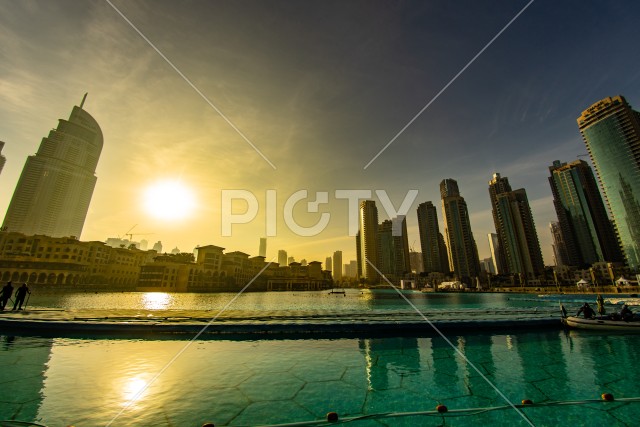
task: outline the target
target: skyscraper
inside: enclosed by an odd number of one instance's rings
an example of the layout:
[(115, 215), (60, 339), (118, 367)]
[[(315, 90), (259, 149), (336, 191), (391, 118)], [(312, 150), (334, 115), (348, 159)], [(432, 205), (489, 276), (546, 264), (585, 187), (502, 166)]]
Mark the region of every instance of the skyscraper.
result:
[(488, 233), (488, 237), (489, 247), (491, 255), (493, 266), (493, 272), (498, 275), (498, 265), (497, 261), (499, 244), (498, 235), (495, 233)]
[(519, 189), (497, 195), (497, 202), (496, 207), (505, 239), (504, 250), (508, 274), (518, 274), (521, 281), (536, 279), (544, 273), (544, 264), (536, 229), (525, 189)]
[(400, 216), (391, 220), (386, 220), (379, 224), (377, 241), (378, 247), (378, 259), (379, 263), (378, 268), (383, 275), (397, 279), (402, 278), (404, 274), (411, 272), (411, 268), (409, 256), (409, 248), (405, 216)]
[(97, 178), (94, 174), (103, 145), (103, 136), (97, 121), (82, 108), (86, 98), (86, 94), (81, 104), (74, 107), (68, 120), (60, 119), (57, 128), (50, 131), (49, 135), (43, 139), (36, 155), (28, 157), (10, 203), (3, 225), (9, 231), (15, 231), (30, 235), (41, 234), (55, 237), (74, 236), (80, 238)]
[(495, 173), (489, 184), (489, 190), (495, 224), (499, 242), (498, 259), (504, 257), (503, 269), (500, 273), (515, 274), (520, 275), (521, 280), (535, 279), (544, 273), (544, 265), (536, 229), (525, 189), (512, 191), (507, 178)]
[(379, 279), (379, 275), (376, 271), (378, 260), (378, 248), (377, 244), (378, 224), (378, 212), (374, 200), (364, 200), (360, 202), (359, 213), (359, 243), (356, 248), (360, 253), (358, 269), (364, 279), (370, 283), (377, 283)]
[(288, 265), (287, 260), (287, 254), (286, 250), (279, 250), (278, 253), (278, 262), (280, 266), (286, 266)]
[(473, 283), (474, 279), (479, 276), (480, 270), (477, 248), (471, 229), (467, 206), (464, 198), (460, 196), (458, 186), (456, 181), (452, 179), (446, 179), (440, 182), (440, 190), (442, 202), (443, 215), (445, 219), (445, 239), (447, 243), (448, 254), (450, 267), (453, 271), (454, 275), (461, 281), (469, 285)]
[(552, 247), (553, 251), (554, 261), (554, 265), (559, 266), (570, 265), (568, 252), (566, 245), (564, 241), (563, 233), (561, 231), (559, 222), (551, 222), (549, 226), (553, 241)]
[(332, 271), (332, 265), (333, 265), (332, 261), (332, 257), (330, 256), (328, 257), (326, 257), (325, 264), (325, 270), (330, 271)]
[(584, 268), (596, 262), (624, 262), (616, 239), (613, 227), (607, 215), (604, 203), (591, 168), (584, 160), (577, 160), (568, 164), (556, 160), (549, 168), (550, 174), (549, 181), (554, 199), (554, 205), (558, 219), (558, 226), (565, 253), (561, 255), (563, 263)]
[(259, 252), (259, 256), (264, 257), (266, 258), (267, 244), (267, 239), (266, 237), (262, 237), (261, 239), (260, 237)]
[(443, 236), (440, 232), (437, 215), (437, 210), (431, 201), (427, 201), (418, 205), (417, 211), (419, 232), (422, 254), (423, 271), (427, 273), (436, 272), (447, 273), (449, 270), (448, 258)]
[(605, 98), (586, 109), (577, 120), (578, 126), (597, 174), (605, 198), (611, 212), (618, 240), (624, 256), (629, 267), (635, 269), (640, 268), (640, 113), (632, 109), (623, 96)]
[(0, 174), (6, 162), (6, 157), (3, 155), (1, 153), (5, 143), (1, 141), (0, 142)]
[(499, 244), (494, 246), (492, 256), (494, 264), (496, 270), (496, 274), (508, 274), (509, 272), (505, 252), (505, 243), (507, 238), (504, 234), (504, 227), (501, 226), (501, 220), (498, 216), (497, 203), (497, 195), (500, 194), (512, 191), (511, 187), (506, 177), (501, 177), (499, 173), (494, 173), (492, 180), (489, 183), (489, 191), (492, 208), (492, 214)]
[(333, 264), (335, 267), (332, 271), (333, 278), (336, 282), (342, 280), (342, 251), (335, 251), (333, 255)]

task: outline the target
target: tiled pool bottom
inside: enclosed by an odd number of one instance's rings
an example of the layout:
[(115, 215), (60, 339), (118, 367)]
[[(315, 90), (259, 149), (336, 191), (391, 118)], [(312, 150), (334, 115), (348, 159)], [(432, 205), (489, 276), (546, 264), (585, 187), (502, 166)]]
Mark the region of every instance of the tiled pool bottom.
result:
[[(441, 403), (452, 409), (502, 406), (508, 403), (440, 337), (319, 340), (197, 341), (184, 351), (129, 408), (124, 407), (188, 342), (183, 341), (53, 339), (3, 336), (0, 342), (0, 419), (16, 419), (54, 426), (106, 426), (117, 416), (112, 426), (201, 426), (206, 420), (221, 425), (259, 425), (323, 419), (328, 411), (335, 411), (342, 417), (391, 412), (430, 411)], [(451, 341), (508, 399), (517, 404), (526, 398), (535, 402), (598, 399), (603, 392), (610, 392), (617, 398), (640, 396), (640, 374), (637, 336), (555, 332), (451, 336)], [(577, 425), (636, 425), (640, 415), (640, 403), (614, 402), (522, 409), (532, 424), (542, 426)], [(355, 426), (396, 426), (437, 425), (468, 426), (489, 423), (496, 425), (530, 425), (513, 408), (442, 419), (438, 416), (371, 419), (349, 423)]]

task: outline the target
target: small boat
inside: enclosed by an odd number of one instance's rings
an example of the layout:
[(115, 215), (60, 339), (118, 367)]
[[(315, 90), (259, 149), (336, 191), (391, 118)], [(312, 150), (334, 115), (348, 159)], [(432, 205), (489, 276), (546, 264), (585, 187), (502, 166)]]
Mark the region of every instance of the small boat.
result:
[(328, 293), (331, 294), (341, 294), (346, 296), (346, 291), (344, 289), (340, 290), (337, 290), (333, 289)]
[(636, 317), (632, 320), (628, 321), (622, 320), (615, 320), (605, 316), (590, 318), (585, 318), (574, 316), (567, 316), (566, 308), (561, 304), (561, 308), (562, 316), (561, 320), (563, 324), (571, 328), (581, 329), (617, 331), (640, 332), (640, 320)]

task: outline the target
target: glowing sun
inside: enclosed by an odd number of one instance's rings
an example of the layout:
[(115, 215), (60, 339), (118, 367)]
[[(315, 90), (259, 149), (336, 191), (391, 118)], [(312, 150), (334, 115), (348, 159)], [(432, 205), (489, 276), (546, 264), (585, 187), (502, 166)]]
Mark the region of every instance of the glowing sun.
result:
[(147, 187), (144, 193), (144, 208), (150, 215), (159, 219), (170, 220), (185, 219), (193, 213), (195, 206), (195, 198), (193, 192), (186, 186), (178, 181), (165, 180), (156, 182)]

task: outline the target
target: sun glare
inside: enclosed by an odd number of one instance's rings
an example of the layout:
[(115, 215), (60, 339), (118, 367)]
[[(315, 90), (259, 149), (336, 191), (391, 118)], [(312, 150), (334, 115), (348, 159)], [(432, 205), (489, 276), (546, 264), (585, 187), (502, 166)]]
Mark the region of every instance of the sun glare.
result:
[(145, 190), (144, 197), (144, 206), (147, 213), (159, 219), (172, 220), (184, 219), (191, 215), (195, 207), (195, 198), (192, 191), (186, 186), (178, 181), (167, 181), (158, 181), (151, 185)]

